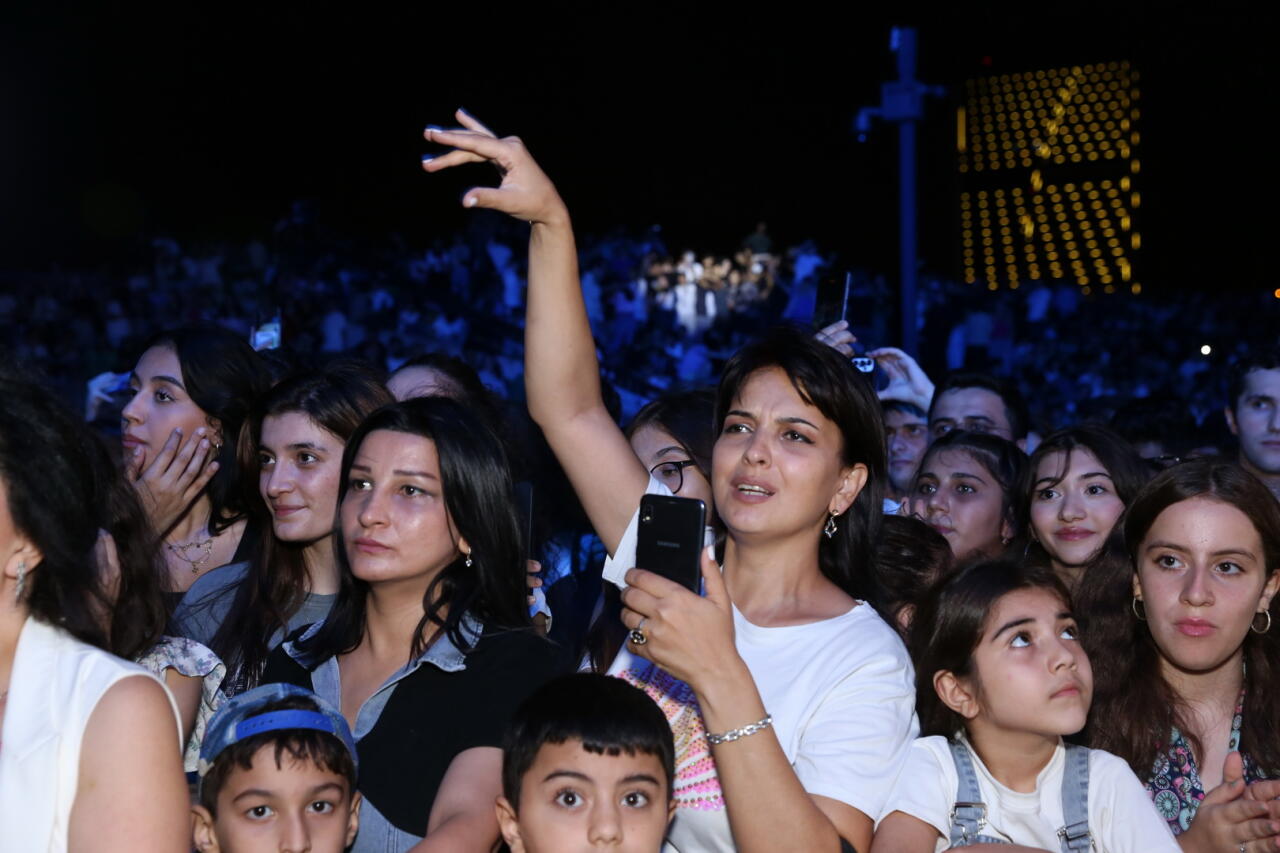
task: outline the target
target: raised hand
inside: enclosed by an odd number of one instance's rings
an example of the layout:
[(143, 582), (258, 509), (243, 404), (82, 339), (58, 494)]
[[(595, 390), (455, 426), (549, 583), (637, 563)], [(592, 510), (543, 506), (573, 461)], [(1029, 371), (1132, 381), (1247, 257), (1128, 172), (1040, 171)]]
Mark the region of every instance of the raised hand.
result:
[(814, 336), (818, 341), (831, 347), (846, 357), (854, 356), (852, 345), (857, 340), (850, 330), (847, 320), (839, 320), (818, 331)]
[(534, 224), (562, 224), (568, 220), (567, 211), (554, 186), (529, 153), (520, 139), (514, 136), (499, 138), (485, 126), (460, 108), (454, 115), (463, 127), (449, 130), (429, 126), (423, 133), (428, 141), (453, 149), (443, 155), (423, 158), (423, 169), (432, 174), (462, 164), (491, 162), (503, 177), (499, 187), (474, 187), (463, 194), (463, 206), (494, 209)]
[(183, 443), (181, 429), (175, 429), (156, 456), (148, 465), (141, 447), (137, 449), (132, 459), (126, 461), (129, 482), (134, 486), (155, 530), (163, 536), (187, 510), (216, 473), (220, 464), (211, 458), (214, 454), (211, 442), (205, 435), (205, 428), (200, 427), (190, 439)]
[(934, 393), (935, 386), (918, 364), (915, 359), (902, 350), (891, 347), (881, 347), (866, 354), (876, 360), (888, 377), (890, 383), (877, 394), (881, 400), (894, 400), (911, 403), (927, 412)]

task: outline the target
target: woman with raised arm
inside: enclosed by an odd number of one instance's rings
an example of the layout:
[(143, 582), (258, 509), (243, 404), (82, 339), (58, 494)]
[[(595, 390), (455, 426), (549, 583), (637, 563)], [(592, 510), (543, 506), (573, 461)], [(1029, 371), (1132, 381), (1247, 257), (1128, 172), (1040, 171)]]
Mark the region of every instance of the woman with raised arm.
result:
[(102, 618), (111, 601), (95, 551), (101, 539), (94, 501), (101, 498), (92, 435), (77, 415), (63, 408), (40, 384), (0, 368), (0, 532), (0, 851), (185, 851), (190, 847), (186, 786), (182, 774), (179, 721), (170, 696), (150, 673), (109, 653), (121, 635)]
[[(863, 599), (873, 595), (869, 558), (881, 515), (885, 456), (879, 405), (872, 390), (835, 351), (802, 333), (782, 330), (740, 352), (728, 365), (718, 388), (711, 483), (716, 511), (726, 531), (723, 570), (704, 558), (705, 599), (648, 571), (625, 571), (624, 622), (630, 630), (627, 650), (658, 664), (645, 690), (659, 697), (678, 738), (677, 816), (667, 842), (676, 850), (868, 850), (873, 823), (916, 731), (911, 668), (900, 639)], [(655, 485), (602, 404), (591, 334), (579, 287), (575, 245), (567, 210), (549, 181), (517, 138), (499, 139), (461, 110), (462, 131), (426, 130), (428, 140), (455, 149), (423, 163), (428, 172), (466, 163), (492, 161), (503, 174), (501, 187), (468, 190), (464, 206), (494, 208), (531, 223), (525, 382), (531, 409), (619, 570), (634, 566), (633, 539), (638, 500)]]

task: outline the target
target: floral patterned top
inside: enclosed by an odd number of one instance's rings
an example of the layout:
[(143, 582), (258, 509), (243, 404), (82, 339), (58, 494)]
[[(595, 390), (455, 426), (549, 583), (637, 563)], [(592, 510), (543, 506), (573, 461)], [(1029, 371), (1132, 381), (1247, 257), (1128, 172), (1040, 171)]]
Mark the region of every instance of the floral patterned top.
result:
[(220, 688), (226, 673), (225, 665), (214, 653), (201, 644), (184, 637), (163, 636), (153, 648), (137, 660), (139, 664), (163, 680), (167, 669), (174, 669), (184, 676), (203, 679), (202, 694), (193, 729), (184, 751), (184, 768), (188, 773), (197, 770), (200, 748), (207, 723), (209, 719), (226, 698)]
[[(1181, 732), (1174, 726), (1168, 746), (1162, 745), (1154, 764), (1151, 777), (1145, 784), (1158, 812), (1168, 823), (1175, 836), (1185, 832), (1189, 827), (1206, 793), (1200, 778), (1190, 746)], [(1242, 689), (1233, 715), (1229, 749), (1235, 752), (1239, 747), (1244, 698), (1245, 693)], [(1264, 774), (1247, 755), (1242, 755), (1245, 782), (1250, 783), (1264, 779)]]

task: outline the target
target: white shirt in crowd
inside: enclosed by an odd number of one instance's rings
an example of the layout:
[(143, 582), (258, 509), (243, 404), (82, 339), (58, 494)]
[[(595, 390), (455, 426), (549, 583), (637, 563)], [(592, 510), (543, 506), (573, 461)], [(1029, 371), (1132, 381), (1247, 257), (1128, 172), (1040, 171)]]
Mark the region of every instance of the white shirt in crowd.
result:
[[(1102, 853), (1177, 853), (1181, 850), (1141, 783), (1123, 760), (1103, 750), (1089, 750), (1088, 820), (1095, 851)], [(1057, 832), (1064, 824), (1061, 795), (1066, 751), (1060, 742), (1050, 761), (1038, 775), (1035, 792), (1016, 792), (997, 781), (970, 747), (987, 820), (980, 833), (1016, 844), (1051, 851), (1061, 850)], [(896, 810), (933, 826), (940, 833), (934, 853), (949, 849), (950, 813), (958, 791), (958, 776), (947, 740), (939, 735), (917, 739), (911, 746), (906, 763), (882, 812), (880, 821)]]
[[(899, 637), (868, 604), (860, 603), (841, 616), (809, 624), (766, 628), (751, 623), (734, 607), (735, 646), (750, 671), (788, 761), (807, 792), (847, 803), (872, 818), (879, 815), (919, 728), (914, 709), (915, 691), (912, 664)], [(735, 849), (723, 797), (695, 696), (689, 686), (624, 647), (608, 672), (644, 689), (666, 714), (675, 738), (677, 813), (664, 850), (668, 853), (729, 853)], [(625, 588), (622, 576), (634, 565), (638, 518), (634, 516), (613, 557), (606, 561), (604, 577)], [(649, 493), (671, 494), (664, 485), (650, 478)]]

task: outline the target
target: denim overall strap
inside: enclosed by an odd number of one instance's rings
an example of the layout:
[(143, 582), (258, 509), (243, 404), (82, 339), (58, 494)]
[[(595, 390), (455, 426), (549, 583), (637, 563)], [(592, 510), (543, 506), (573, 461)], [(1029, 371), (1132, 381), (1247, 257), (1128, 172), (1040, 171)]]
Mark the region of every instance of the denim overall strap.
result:
[(1062, 806), (1065, 824), (1058, 832), (1062, 853), (1088, 853), (1093, 847), (1088, 822), (1089, 753), (1087, 748), (1074, 744), (1066, 744), (1064, 773), (1062, 787)]
[(950, 813), (951, 824), (949, 842), (951, 847), (962, 847), (982, 842), (1002, 843), (997, 840), (981, 836), (980, 832), (986, 823), (986, 806), (981, 800), (981, 793), (969, 750), (966, 745), (955, 740), (950, 740), (949, 745), (958, 778), (956, 801)]

